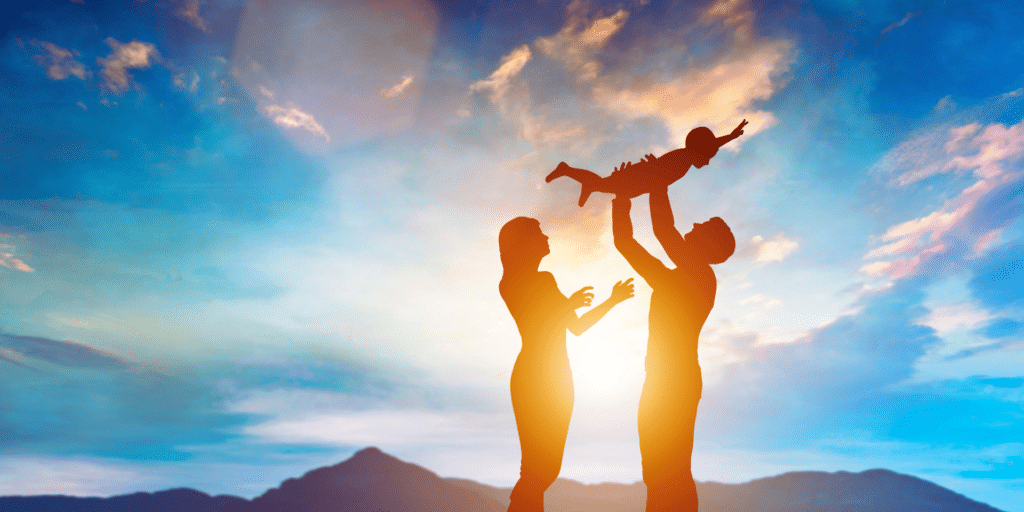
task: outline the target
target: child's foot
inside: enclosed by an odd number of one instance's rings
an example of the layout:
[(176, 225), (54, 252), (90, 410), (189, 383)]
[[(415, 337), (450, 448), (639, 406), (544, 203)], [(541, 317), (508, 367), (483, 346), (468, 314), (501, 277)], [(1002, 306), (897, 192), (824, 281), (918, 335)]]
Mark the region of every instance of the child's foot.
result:
[(546, 178), (546, 182), (550, 182), (555, 179), (567, 175), (567, 171), (570, 167), (564, 161), (559, 163), (555, 170), (550, 173)]

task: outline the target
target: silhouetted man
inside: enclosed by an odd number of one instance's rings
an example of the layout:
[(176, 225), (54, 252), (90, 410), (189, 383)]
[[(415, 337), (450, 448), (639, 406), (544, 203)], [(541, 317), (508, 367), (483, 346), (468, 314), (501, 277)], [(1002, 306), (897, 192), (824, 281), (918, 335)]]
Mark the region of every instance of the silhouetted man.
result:
[(639, 407), (638, 422), (644, 481), (647, 487), (647, 512), (673, 511), (698, 512), (698, 498), (691, 471), (691, 460), (696, 413), (701, 394), (702, 382), (697, 352), (698, 336), (714, 304), (717, 284), (711, 265), (723, 262), (734, 253), (735, 240), (728, 226), (718, 216), (695, 226), (684, 238), (675, 227), (666, 187), (650, 193), (650, 207), (654, 234), (676, 267), (670, 269), (644, 249), (633, 237), (629, 199), (618, 196), (613, 200), (613, 232), (615, 246), (635, 270), (653, 288), (649, 317), (649, 339), (646, 360), (646, 376)]

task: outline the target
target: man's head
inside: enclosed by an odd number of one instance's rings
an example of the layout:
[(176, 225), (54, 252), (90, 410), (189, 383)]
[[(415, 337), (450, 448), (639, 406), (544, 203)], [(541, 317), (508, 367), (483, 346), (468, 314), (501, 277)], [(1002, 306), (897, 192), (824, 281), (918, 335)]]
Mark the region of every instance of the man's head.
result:
[(715, 217), (703, 223), (694, 223), (693, 229), (683, 237), (694, 252), (695, 251), (699, 259), (709, 264), (716, 264), (724, 262), (734, 253), (736, 244), (734, 236), (729, 227), (720, 217)]
[(719, 148), (716, 138), (711, 130), (706, 127), (698, 127), (690, 131), (685, 140), (686, 148), (691, 150), (704, 158), (694, 162), (694, 166), (698, 168), (702, 167), (707, 164), (710, 159), (716, 155)]

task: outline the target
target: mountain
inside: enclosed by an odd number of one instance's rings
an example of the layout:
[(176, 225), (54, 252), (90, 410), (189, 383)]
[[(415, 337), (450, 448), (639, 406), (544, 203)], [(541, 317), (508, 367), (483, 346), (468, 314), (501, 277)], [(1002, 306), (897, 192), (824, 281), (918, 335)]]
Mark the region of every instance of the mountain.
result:
[(249, 501), (240, 497), (224, 495), (214, 497), (193, 489), (182, 488), (148, 493), (136, 493), (106, 498), (90, 497), (86, 498), (63, 496), (0, 497), (0, 512), (49, 512), (53, 511), (86, 512), (248, 512)]
[[(490, 486), (466, 479), (442, 478), (419, 466), (404, 462), (375, 448), (366, 448), (337, 465), (315, 469), (298, 478), (291, 479), (251, 500), (233, 496), (212, 496), (188, 488), (101, 498), (87, 498), (60, 496), (0, 497), (0, 512), (401, 512), (501, 512), (507, 510), (510, 488)], [(698, 483), (701, 512), (999, 512), (995, 508), (972, 500), (928, 481), (882, 469), (857, 473), (793, 472), (740, 484)], [(547, 512), (643, 512), (646, 490), (642, 482), (623, 484), (608, 483), (588, 485), (560, 478), (547, 492), (545, 500)]]
[(271, 489), (253, 500), (250, 512), (368, 512), (372, 511), (417, 512), (454, 512), (463, 511), (500, 512), (505, 510), (498, 501), (447, 481), (419, 466), (404, 462), (375, 448), (366, 448), (356, 453), (352, 458), (339, 464), (310, 471), (300, 478), (285, 480), (279, 488)]

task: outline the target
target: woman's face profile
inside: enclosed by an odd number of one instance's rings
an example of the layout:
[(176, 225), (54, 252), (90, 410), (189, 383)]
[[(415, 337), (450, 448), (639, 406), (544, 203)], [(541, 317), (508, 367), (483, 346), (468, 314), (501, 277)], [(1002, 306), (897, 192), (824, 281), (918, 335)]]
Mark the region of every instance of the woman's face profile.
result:
[(550, 246), (548, 241), (549, 239), (542, 231), (538, 223), (533, 230), (530, 231), (528, 236), (525, 241), (529, 248), (534, 249), (542, 256), (550, 254)]

